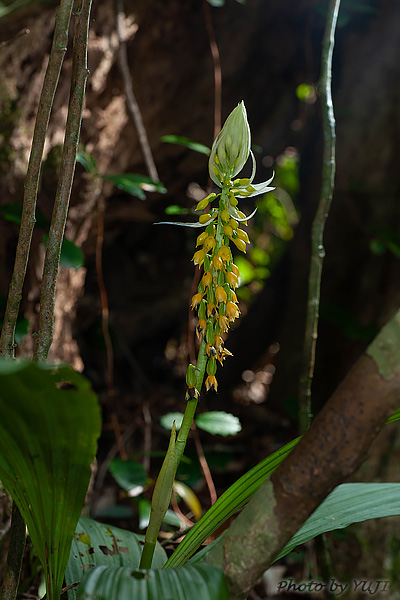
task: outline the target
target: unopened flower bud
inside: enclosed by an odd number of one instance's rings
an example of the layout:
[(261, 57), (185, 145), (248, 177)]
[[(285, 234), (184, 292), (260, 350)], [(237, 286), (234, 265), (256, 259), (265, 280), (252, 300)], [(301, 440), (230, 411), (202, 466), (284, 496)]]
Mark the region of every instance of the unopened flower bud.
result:
[(188, 386), (195, 386), (196, 384), (196, 379), (195, 366), (189, 363), (186, 375), (186, 382)]
[(226, 120), (224, 125), (214, 141), (211, 151), (209, 162), (209, 171), (211, 179), (220, 187), (222, 182), (221, 174), (227, 177), (233, 177), (241, 171), (249, 157), (251, 136), (245, 107), (242, 101), (230, 114)]

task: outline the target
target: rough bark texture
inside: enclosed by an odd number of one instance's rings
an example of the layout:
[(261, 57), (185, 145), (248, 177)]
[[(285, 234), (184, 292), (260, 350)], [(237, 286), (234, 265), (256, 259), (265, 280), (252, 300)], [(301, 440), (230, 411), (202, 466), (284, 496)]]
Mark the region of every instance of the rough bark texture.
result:
[(387, 419), (400, 404), (400, 311), (382, 330), (363, 356), (357, 362), (318, 415), (310, 428), (292, 452), (265, 483), (261, 487), (224, 536), (206, 557), (206, 562), (221, 566), (225, 572), (232, 600), (245, 598), (274, 558), (327, 495), (354, 472), (365, 459), (369, 447)]

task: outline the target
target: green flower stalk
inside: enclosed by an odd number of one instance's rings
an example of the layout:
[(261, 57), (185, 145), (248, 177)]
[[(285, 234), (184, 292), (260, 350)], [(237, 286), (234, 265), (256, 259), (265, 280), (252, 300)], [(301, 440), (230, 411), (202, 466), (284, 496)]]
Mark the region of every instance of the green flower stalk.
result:
[[(255, 160), (250, 148), (251, 138), (245, 106), (242, 101), (230, 114), (213, 144), (209, 161), (209, 171), (212, 181), (222, 190), (218, 193), (211, 193), (198, 203), (196, 210), (208, 212), (200, 214), (197, 224), (165, 223), (205, 228), (198, 236), (192, 261), (203, 271), (197, 291), (191, 299), (191, 308), (199, 314), (195, 333), (201, 339), (196, 366), (189, 364), (186, 376), (186, 408), (179, 432), (175, 441), (175, 426), (172, 431), (169, 449), (155, 486), (152, 502), (150, 523), (146, 535), (140, 568), (150, 568), (159, 529), (170, 501), (174, 477), (185, 447), (205, 376), (206, 391), (219, 389), (216, 375), (218, 362), (222, 365), (226, 357), (233, 355), (224, 345), (224, 336), (240, 314), (235, 289), (239, 286), (240, 274), (238, 267), (234, 264), (230, 246), (231, 242), (244, 253), (250, 238), (241, 227), (255, 212), (247, 216), (238, 208), (239, 198), (251, 197), (273, 190), (269, 185), (272, 179), (259, 184), (253, 184), (255, 173)], [(250, 155), (253, 162), (253, 170), (250, 179), (234, 179), (246, 164)], [(218, 198), (218, 206), (211, 206)]]

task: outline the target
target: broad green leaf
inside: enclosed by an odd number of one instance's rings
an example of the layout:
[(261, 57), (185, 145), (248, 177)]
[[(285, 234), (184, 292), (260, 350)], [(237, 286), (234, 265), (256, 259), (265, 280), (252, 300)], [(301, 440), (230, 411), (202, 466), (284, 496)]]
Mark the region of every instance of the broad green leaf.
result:
[(291, 451), (301, 438), (296, 438), (258, 464), (240, 478), (226, 491), (220, 497), (215, 503), (191, 529), (179, 545), (177, 549), (166, 563), (165, 567), (177, 567), (185, 564), (209, 536), (214, 532), (232, 515), (249, 501), (252, 496), (265, 480), (278, 466)]
[(123, 460), (119, 458), (114, 458), (109, 465), (109, 469), (114, 478), (121, 488), (125, 490), (131, 496), (136, 496), (142, 493), (147, 477), (145, 469), (141, 464), (129, 459), (127, 460)]
[(117, 568), (97, 567), (86, 572), (82, 581), (78, 588), (78, 600), (97, 600), (101, 599), (116, 600), (228, 600), (228, 594), (225, 580), (222, 569), (208, 565), (201, 564), (197, 565), (188, 565), (176, 569), (150, 570), (134, 570), (124, 567)]
[(173, 422), (175, 422), (176, 431), (177, 430), (179, 430), (181, 426), (184, 414), (180, 412), (172, 412), (164, 415), (160, 418), (160, 422), (162, 426), (163, 427), (168, 430), (172, 430)]
[(235, 416), (229, 413), (222, 411), (211, 411), (209, 412), (201, 413), (196, 417), (195, 422), (197, 427), (211, 434), (226, 436), (231, 435), (236, 435), (241, 429), (241, 425), (239, 419)]
[(118, 188), (142, 200), (147, 199), (143, 191), (151, 192), (166, 193), (166, 188), (161, 182), (157, 182), (144, 175), (126, 173), (128, 174), (108, 175), (101, 175), (101, 178), (111, 182)]
[[(100, 566), (115, 568), (121, 567), (138, 568), (142, 551), (144, 536), (125, 530), (98, 522), (92, 519), (80, 518), (75, 532), (65, 576), (67, 585), (81, 581), (84, 573), (91, 567)], [(157, 543), (153, 560), (154, 568), (161, 568), (166, 562), (166, 554), (161, 546)], [(69, 600), (76, 600), (76, 588), (72, 588), (68, 593)]]
[[(72, 268), (77, 269), (81, 268), (84, 264), (84, 259), (82, 250), (73, 242), (65, 237), (62, 242), (60, 257), (60, 266), (64, 268)], [(44, 245), (46, 246), (48, 238), (48, 233), (43, 238)]]
[(91, 390), (89, 382), (69, 367), (63, 366), (57, 369), (28, 362), (10, 361), (0, 361), (0, 478), (14, 500), (27, 524), (30, 536), (45, 573), (48, 600), (58, 600), (72, 540), (84, 501), (90, 477), (90, 464), (96, 453), (96, 442), (101, 430), (100, 412), (96, 396)]
[(85, 169), (87, 172), (93, 175), (97, 175), (97, 165), (95, 160), (93, 156), (84, 150), (81, 150), (83, 151), (77, 153), (76, 160), (76, 162), (81, 164)]
[(209, 156), (210, 152), (210, 148), (202, 144), (185, 137), (174, 135), (166, 135), (161, 138), (162, 143), (163, 142), (180, 145), (195, 151)]
[(351, 524), (371, 519), (400, 515), (400, 483), (350, 483), (337, 486), (315, 511), (285, 547), (275, 560), (281, 558), (290, 552), (297, 546), (306, 542), (323, 533), (344, 528)]

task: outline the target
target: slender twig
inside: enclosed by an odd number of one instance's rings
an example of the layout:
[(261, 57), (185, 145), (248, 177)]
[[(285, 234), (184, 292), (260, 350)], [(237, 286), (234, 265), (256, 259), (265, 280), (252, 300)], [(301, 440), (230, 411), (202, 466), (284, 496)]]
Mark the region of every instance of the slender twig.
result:
[(209, 492), (211, 505), (215, 503), (217, 499), (217, 495), (216, 490), (209, 467), (207, 460), (205, 456), (198, 431), (196, 426), (194, 422), (192, 424), (192, 430), (197, 453), (199, 458), (200, 465), (204, 475)]
[(19, 311), (35, 220), (36, 203), (45, 139), (56, 89), (67, 46), (69, 26), (73, 4), (73, 0), (62, 0), (57, 14), (52, 47), (45, 76), (37, 113), (30, 156), (24, 190), (23, 206), (20, 230), (15, 259), (14, 267), (10, 285), (0, 342), (0, 355), (4, 358), (13, 359), (15, 350), (14, 333)]
[(221, 128), (221, 105), (222, 75), (219, 51), (215, 36), (210, 5), (206, 0), (203, 0), (203, 9), (205, 18), (205, 22), (208, 35), (211, 54), (212, 55), (214, 74), (214, 140)]
[(87, 46), (89, 19), (91, 0), (83, 0), (76, 14), (74, 34), (71, 89), (61, 167), (49, 235), (47, 242), (41, 293), (39, 320), (39, 327), (35, 342), (34, 359), (40, 361), (47, 360), (50, 347), (53, 339), (55, 295), (62, 241), (63, 239), (76, 162), (86, 85), (88, 73), (87, 64)]
[(146, 473), (148, 473), (150, 469), (150, 454), (151, 450), (152, 430), (152, 421), (151, 414), (149, 408), (149, 401), (147, 400), (143, 403), (142, 410), (145, 424), (143, 434), (144, 438), (143, 447), (143, 467)]
[(128, 62), (127, 49), (125, 37), (125, 14), (123, 4), (123, 0), (116, 0), (117, 22), (117, 33), (119, 45), (118, 60), (126, 96), (127, 107), (135, 125), (141, 149), (148, 173), (152, 180), (158, 182), (159, 178), (156, 166), (154, 161), (145, 127), (144, 126), (141, 112), (133, 91), (131, 76)]
[(100, 198), (98, 205), (97, 236), (96, 241), (96, 249), (95, 256), (97, 281), (99, 289), (101, 306), (102, 330), (106, 348), (107, 362), (105, 377), (109, 394), (113, 387), (114, 371), (114, 358), (113, 347), (109, 331), (109, 316), (108, 297), (104, 282), (102, 258), (102, 254), (104, 239), (104, 214), (105, 206), (104, 199)]
[(25, 546), (26, 526), (18, 508), (13, 503), (9, 550), (7, 558), (7, 563), (0, 596), (2, 600), (15, 600), (19, 581), (23, 555)]
[(323, 262), (325, 254), (323, 242), (324, 230), (332, 200), (333, 195), (335, 171), (335, 123), (331, 87), (332, 56), (333, 52), (335, 31), (340, 0), (330, 0), (328, 13), (322, 48), (322, 57), (321, 74), (319, 86), (322, 110), (323, 136), (324, 141), (321, 194), (318, 208), (312, 227), (312, 252), (309, 277), (307, 314), (303, 355), (303, 365), (300, 379), (299, 396), (299, 425), (301, 434), (308, 429), (311, 421), (311, 391), (315, 362), (315, 353), (318, 330), (320, 291)]
[(116, 396), (114, 382), (114, 355), (113, 346), (110, 334), (109, 323), (109, 315), (108, 296), (104, 281), (102, 257), (104, 238), (104, 221), (105, 203), (103, 198), (99, 198), (98, 211), (97, 231), (95, 261), (96, 263), (96, 273), (100, 296), (102, 331), (106, 349), (107, 362), (105, 376), (108, 398), (111, 414), (111, 424), (116, 440), (120, 456), (125, 461), (128, 457), (122, 437), (120, 424), (118, 418), (115, 398)]

